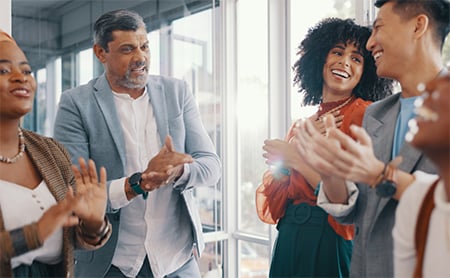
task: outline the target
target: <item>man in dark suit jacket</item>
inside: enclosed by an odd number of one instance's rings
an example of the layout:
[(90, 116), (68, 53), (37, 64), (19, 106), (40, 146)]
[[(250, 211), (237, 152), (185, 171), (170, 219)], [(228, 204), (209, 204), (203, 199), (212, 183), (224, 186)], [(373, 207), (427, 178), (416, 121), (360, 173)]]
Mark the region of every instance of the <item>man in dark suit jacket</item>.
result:
[[(408, 122), (414, 115), (414, 101), (421, 93), (417, 85), (435, 79), (444, 68), (441, 56), (442, 45), (449, 30), (449, 2), (444, 0), (403, 1), (399, 0), (378, 0), (375, 4), (379, 9), (376, 20), (373, 24), (373, 31), (366, 47), (371, 51), (377, 65), (377, 74), (382, 77), (393, 78), (400, 82), (402, 92), (370, 105), (366, 110), (363, 122), (363, 128), (352, 127), (353, 138), (331, 128), (327, 138), (320, 136), (308, 122), (300, 123), (297, 132), (298, 148), (307, 161), (321, 173), (322, 183), (318, 198), (318, 204), (342, 223), (355, 223), (355, 235), (350, 274), (353, 277), (393, 277), (393, 245), (392, 232), (398, 200), (414, 178), (410, 173), (419, 170), (430, 173), (436, 173), (435, 166), (422, 153), (405, 142), (405, 135), (408, 129)], [(390, 163), (397, 155), (403, 158), (401, 163), (396, 159)]]

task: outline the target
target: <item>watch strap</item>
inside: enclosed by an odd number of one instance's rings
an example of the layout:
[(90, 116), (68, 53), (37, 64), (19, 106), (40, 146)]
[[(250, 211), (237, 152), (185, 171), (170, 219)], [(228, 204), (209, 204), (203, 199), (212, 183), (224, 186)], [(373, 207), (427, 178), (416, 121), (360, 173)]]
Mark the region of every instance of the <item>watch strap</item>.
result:
[(148, 196), (148, 192), (142, 189), (140, 184), (142, 179), (141, 178), (141, 173), (135, 173), (130, 177), (128, 181), (132, 190), (137, 194), (140, 195), (142, 195), (144, 200), (147, 199)]

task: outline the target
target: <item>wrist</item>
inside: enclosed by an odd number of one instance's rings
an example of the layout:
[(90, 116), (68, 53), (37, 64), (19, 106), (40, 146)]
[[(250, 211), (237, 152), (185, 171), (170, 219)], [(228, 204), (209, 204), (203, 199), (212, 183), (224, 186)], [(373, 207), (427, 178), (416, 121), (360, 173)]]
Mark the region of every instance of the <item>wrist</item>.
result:
[(396, 176), (398, 171), (397, 167), (402, 161), (402, 157), (398, 156), (390, 162), (385, 164), (382, 172), (376, 184), (374, 185), (376, 190), (377, 195), (384, 198), (392, 197), (396, 194), (397, 190)]
[(147, 199), (148, 195), (148, 192), (143, 190), (141, 186), (142, 179), (141, 178), (142, 173), (138, 172), (137, 172), (133, 174), (127, 179), (127, 182), (132, 190), (137, 195), (142, 195), (142, 196), (144, 200)]
[(375, 174), (375, 176), (372, 176), (372, 177), (368, 183), (371, 187), (375, 187), (379, 182), (381, 182), (384, 177), (387, 165), (388, 165), (386, 162), (386, 164), (380, 161), (377, 161), (377, 165), (372, 169), (374, 169), (373, 174)]
[(81, 220), (78, 226), (78, 229), (81, 236), (88, 239), (93, 240), (103, 239), (108, 233), (109, 231), (109, 223), (108, 219), (105, 214), (105, 216), (99, 228), (98, 229), (98, 225), (96, 225), (97, 227), (96, 229), (92, 229), (92, 227), (89, 227)]
[(126, 178), (124, 186), (125, 193), (128, 200), (130, 200), (134, 198), (139, 195), (131, 188), (131, 187), (129, 183), (129, 178)]

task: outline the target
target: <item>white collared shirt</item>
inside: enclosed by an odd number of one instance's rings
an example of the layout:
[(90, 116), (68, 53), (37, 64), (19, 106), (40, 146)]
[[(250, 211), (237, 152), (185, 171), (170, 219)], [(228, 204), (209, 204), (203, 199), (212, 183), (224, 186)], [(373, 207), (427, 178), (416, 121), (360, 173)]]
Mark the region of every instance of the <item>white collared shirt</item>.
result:
[[(172, 185), (166, 186), (154, 191), (149, 192), (148, 199), (144, 200), (140, 195), (128, 201), (125, 194), (124, 187), (125, 177), (111, 182), (109, 190), (109, 198), (113, 209), (121, 209), (119, 235), (118, 242), (112, 262), (118, 268), (127, 276), (133, 277), (137, 275), (143, 263), (145, 256), (148, 256), (154, 277), (162, 277), (173, 272), (182, 266), (191, 257), (193, 239), (190, 232), (180, 232), (177, 227), (185, 229), (190, 227), (190, 219), (181, 219), (177, 217), (181, 208), (181, 195), (173, 190)], [(146, 170), (149, 160), (159, 152), (161, 144), (156, 121), (146, 88), (143, 94), (138, 99), (133, 99), (127, 94), (114, 93), (114, 99), (120, 122), (123, 131), (126, 148), (126, 176)], [(185, 172), (181, 179), (187, 175), (189, 171), (185, 166)]]

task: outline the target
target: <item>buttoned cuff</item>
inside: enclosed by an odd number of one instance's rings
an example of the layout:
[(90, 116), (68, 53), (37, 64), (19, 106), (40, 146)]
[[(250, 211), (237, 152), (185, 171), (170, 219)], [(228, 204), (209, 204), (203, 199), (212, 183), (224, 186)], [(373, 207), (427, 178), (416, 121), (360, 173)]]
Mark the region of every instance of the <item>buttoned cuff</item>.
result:
[(111, 181), (109, 187), (109, 199), (111, 206), (112, 209), (116, 210), (121, 208), (127, 205), (132, 201), (128, 200), (125, 191), (125, 183), (126, 177), (123, 178)]
[(335, 217), (340, 217), (347, 216), (353, 209), (356, 203), (359, 193), (359, 191), (355, 183), (346, 181), (346, 185), (349, 195), (347, 204), (343, 204), (331, 203), (324, 192), (323, 186), (321, 181), (318, 197), (317, 200), (317, 205), (323, 209), (329, 214)]

